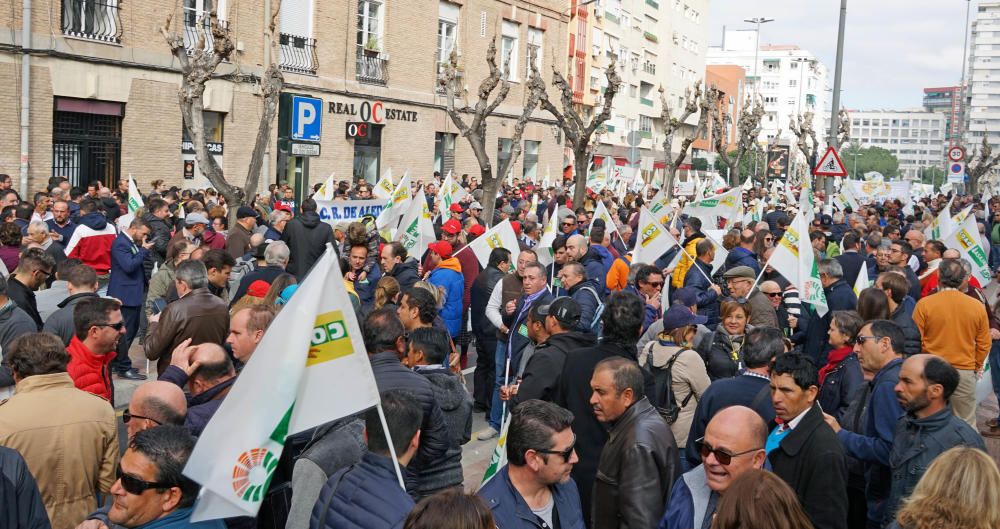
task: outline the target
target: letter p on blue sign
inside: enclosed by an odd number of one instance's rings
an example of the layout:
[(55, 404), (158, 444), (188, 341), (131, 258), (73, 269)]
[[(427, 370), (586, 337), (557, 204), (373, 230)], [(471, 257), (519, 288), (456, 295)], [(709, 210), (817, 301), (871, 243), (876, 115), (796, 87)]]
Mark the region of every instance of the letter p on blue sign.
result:
[(292, 115), (291, 140), (317, 141), (321, 141), (322, 105), (322, 100), (317, 98), (313, 98), (301, 96), (293, 96), (291, 107)]

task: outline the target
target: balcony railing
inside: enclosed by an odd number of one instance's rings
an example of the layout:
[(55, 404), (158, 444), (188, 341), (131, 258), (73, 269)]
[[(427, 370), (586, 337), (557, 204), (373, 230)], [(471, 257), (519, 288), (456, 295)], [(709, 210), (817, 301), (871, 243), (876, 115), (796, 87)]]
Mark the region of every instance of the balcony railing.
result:
[(64, 35), (73, 37), (112, 43), (120, 43), (122, 30), (118, 0), (63, 0), (62, 11), (62, 29)]
[[(186, 11), (184, 23), (184, 43), (186, 51), (189, 55), (193, 54), (198, 46), (199, 39), (204, 35), (204, 45), (202, 49), (209, 54), (214, 53), (214, 37), (212, 33), (209, 17), (205, 16), (198, 16), (197, 12), (190, 15)], [(217, 24), (224, 28), (228, 26), (228, 22), (220, 19)]]
[(315, 39), (284, 33), (279, 33), (280, 54), (279, 67), (285, 71), (312, 75), (316, 74), (318, 66), (318, 59)]
[(656, 73), (656, 66), (654, 62), (648, 62), (648, 61), (643, 63), (643, 71), (648, 74), (655, 75)]
[(386, 85), (388, 81), (388, 60), (381, 52), (367, 49), (359, 46), (357, 52), (356, 79), (363, 83), (382, 85)]
[(645, 106), (652, 107), (654, 103), (653, 104), (653, 100), (640, 96), (640, 103)]
[(618, 16), (610, 12), (606, 12), (605, 14), (605, 18), (609, 21), (613, 22), (616, 24), (620, 24), (620, 20)]

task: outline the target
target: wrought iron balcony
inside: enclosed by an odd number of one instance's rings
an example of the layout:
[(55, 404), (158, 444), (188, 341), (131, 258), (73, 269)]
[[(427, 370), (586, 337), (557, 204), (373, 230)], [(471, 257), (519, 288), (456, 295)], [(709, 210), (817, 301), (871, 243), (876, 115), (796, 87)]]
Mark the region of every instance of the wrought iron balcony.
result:
[(386, 85), (388, 81), (388, 59), (379, 51), (367, 49), (359, 46), (357, 52), (356, 75), (357, 80), (364, 83), (380, 85)]
[[(204, 35), (204, 44), (202, 49), (209, 54), (214, 53), (214, 37), (212, 32), (209, 18), (203, 13), (199, 16), (193, 12), (191, 16), (185, 11), (184, 30), (184, 43), (186, 51), (189, 55), (193, 54), (198, 46), (199, 40)], [(220, 19), (217, 23), (223, 28), (228, 27), (228, 22)]]
[(283, 33), (279, 34), (280, 53), (279, 67), (283, 70), (291, 72), (315, 75), (318, 68), (318, 58), (315, 39)]
[(111, 43), (120, 43), (122, 32), (120, 15), (119, 0), (63, 0), (62, 9), (62, 29), (64, 35), (79, 38)]

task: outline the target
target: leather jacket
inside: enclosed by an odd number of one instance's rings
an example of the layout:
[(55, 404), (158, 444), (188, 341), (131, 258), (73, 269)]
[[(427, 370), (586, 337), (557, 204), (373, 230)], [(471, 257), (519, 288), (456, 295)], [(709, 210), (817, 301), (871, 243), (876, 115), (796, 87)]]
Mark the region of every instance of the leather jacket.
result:
[(148, 359), (157, 361), (158, 374), (163, 373), (170, 364), (172, 352), (181, 342), (188, 338), (192, 338), (191, 346), (206, 343), (223, 344), (228, 333), (229, 321), (228, 304), (213, 294), (206, 287), (193, 290), (182, 298), (169, 304), (160, 315), (159, 321), (150, 323), (144, 345), (145, 354)]

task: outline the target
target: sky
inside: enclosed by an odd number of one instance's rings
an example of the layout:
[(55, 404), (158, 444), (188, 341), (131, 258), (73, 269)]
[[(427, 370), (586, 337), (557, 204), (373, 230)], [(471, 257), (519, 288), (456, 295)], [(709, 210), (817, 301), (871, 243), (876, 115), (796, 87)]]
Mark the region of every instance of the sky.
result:
[[(966, 2), (961, 0), (848, 0), (844, 50), (842, 106), (853, 110), (900, 109), (921, 107), (924, 87), (959, 85), (961, 77)], [(724, 26), (735, 29), (754, 28), (742, 20), (757, 17), (776, 19), (761, 26), (760, 44), (794, 44), (815, 54), (829, 69), (828, 84), (833, 87), (840, 5), (838, 0), (710, 0), (709, 45), (721, 45)], [(973, 0), (971, 18), (975, 18), (977, 1)]]

